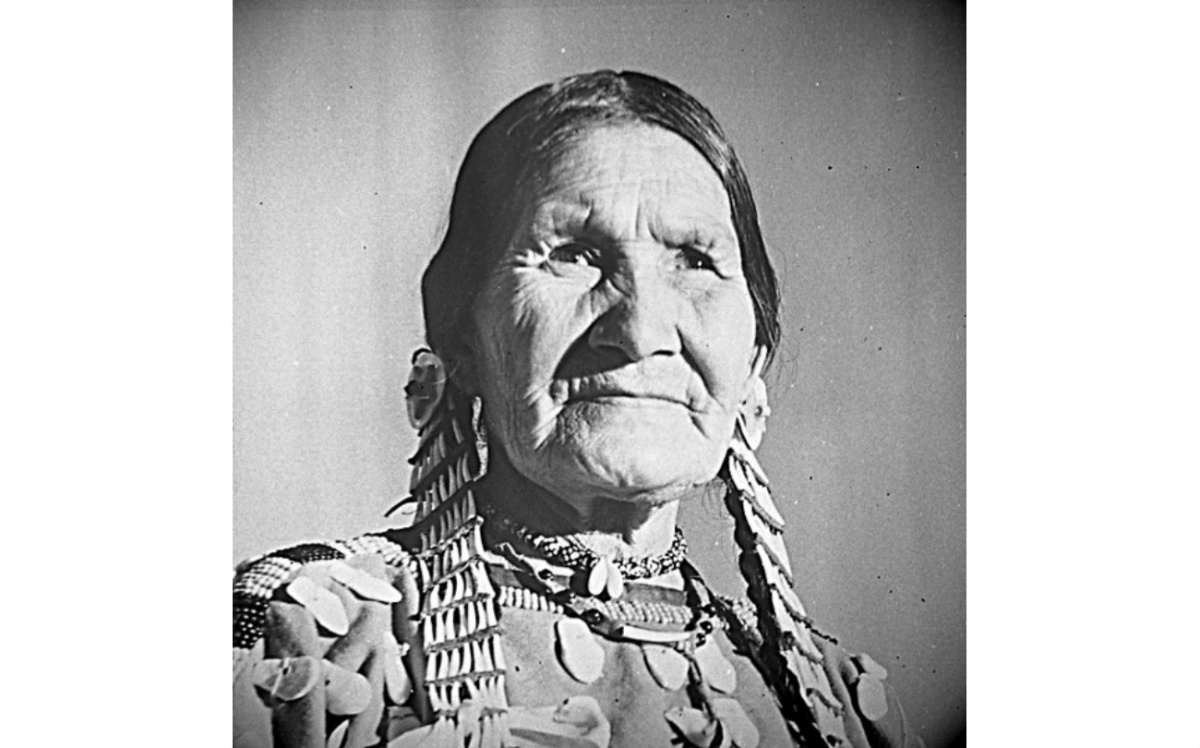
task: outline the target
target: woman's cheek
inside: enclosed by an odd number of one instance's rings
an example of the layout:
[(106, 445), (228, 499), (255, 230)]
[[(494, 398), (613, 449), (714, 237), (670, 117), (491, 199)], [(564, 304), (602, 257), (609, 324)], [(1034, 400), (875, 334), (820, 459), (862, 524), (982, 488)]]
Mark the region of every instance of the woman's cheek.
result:
[(737, 298), (705, 297), (705, 304), (696, 305), (691, 323), (684, 334), (685, 343), (689, 342), (699, 373), (714, 404), (723, 410), (735, 409), (746, 394), (754, 350), (755, 324), (747, 291), (745, 305)]
[(536, 289), (524, 288), (522, 293), (513, 295), (506, 323), (489, 344), (503, 348), (506, 364), (504, 376), (490, 385), (507, 412), (507, 434), (512, 444), (536, 449), (552, 438), (563, 393), (557, 393), (554, 387), (554, 376), (573, 340), (574, 321), (570, 304)]
[(544, 284), (539, 288), (521, 296), (518, 301), (522, 308), (523, 327), (529, 331), (527, 340), (523, 341), (528, 351), (539, 383), (548, 386), (574, 344), (585, 335), (596, 315), (592, 310), (595, 305), (588, 292), (575, 284), (559, 282)]

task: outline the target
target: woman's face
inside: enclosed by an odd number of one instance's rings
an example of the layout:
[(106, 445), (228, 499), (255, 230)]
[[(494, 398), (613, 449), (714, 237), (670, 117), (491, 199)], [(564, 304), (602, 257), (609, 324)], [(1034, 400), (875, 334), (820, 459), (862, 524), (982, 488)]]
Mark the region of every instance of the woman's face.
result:
[(568, 146), (523, 190), (524, 212), (474, 306), (476, 378), (486, 406), (489, 426), (518, 472), (562, 498), (668, 499), (715, 476), (730, 442), (738, 407), (749, 392), (755, 351), (755, 320), (727, 195), (716, 172), (691, 144), (663, 128), (624, 124), (587, 130)]

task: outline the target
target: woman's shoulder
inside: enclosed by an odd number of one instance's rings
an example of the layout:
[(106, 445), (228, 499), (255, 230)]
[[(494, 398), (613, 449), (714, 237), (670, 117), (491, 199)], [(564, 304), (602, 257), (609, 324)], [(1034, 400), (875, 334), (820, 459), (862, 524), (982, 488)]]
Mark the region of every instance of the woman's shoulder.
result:
[(318, 563), (376, 556), (385, 565), (394, 569), (406, 567), (411, 560), (412, 546), (409, 537), (403, 532), (387, 531), (366, 534), (347, 540), (312, 541), (292, 545), (262, 554), (243, 561), (235, 567), (233, 582), (233, 645), (236, 659), (239, 652), (251, 649), (261, 639), (269, 603), (285, 585), (294, 580), (306, 565)]

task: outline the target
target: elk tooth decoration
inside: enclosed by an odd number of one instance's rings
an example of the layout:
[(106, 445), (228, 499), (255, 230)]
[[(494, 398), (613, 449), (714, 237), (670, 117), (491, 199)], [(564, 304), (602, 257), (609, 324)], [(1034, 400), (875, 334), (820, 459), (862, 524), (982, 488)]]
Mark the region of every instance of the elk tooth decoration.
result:
[(361, 674), (343, 668), (327, 660), (323, 660), (322, 665), (325, 682), (325, 690), (327, 710), (333, 715), (351, 715), (358, 714), (365, 710), (369, 704), (372, 696), (371, 684), (367, 678)]
[(861, 654), (850, 658), (859, 671), (859, 677), (855, 685), (855, 692), (861, 713), (868, 719), (874, 721), (882, 719), (887, 714), (888, 710), (886, 691), (882, 681), (887, 678), (888, 672), (867, 654)]
[(337, 561), (330, 564), (329, 571), (331, 577), (344, 585), (361, 598), (392, 604), (401, 601), (401, 595), (392, 585), (383, 580), (378, 578), (363, 570), (352, 567), (341, 561)]
[[(419, 630), (423, 631), (424, 667), (410, 673), (402, 666), (399, 642), (385, 641), (384, 684), (389, 702), (402, 703), (419, 692), (432, 708), (419, 716), (427, 725), (390, 742), (394, 745), (442, 745), (456, 741), (496, 748), (510, 742), (510, 713), (505, 692), (505, 665), (497, 618), (497, 590), (486, 572), (473, 487), (487, 469), (486, 441), (479, 404), (448, 380), (446, 367), (431, 351), (418, 352), (407, 388), (409, 414), (419, 437), (410, 496), (402, 503), (415, 505), (414, 530), (420, 546), (407, 563), (416, 570), (411, 600), (421, 600)], [(753, 454), (766, 414), (765, 399), (759, 391), (744, 418), (725, 475), (733, 488), (727, 502), (742, 532), (739, 547), (744, 565), (752, 565), (769, 595), (759, 595), (781, 620), (778, 626), (760, 625), (774, 660), (786, 670), (788, 696), (794, 690), (807, 703), (820, 702), (830, 688), (821, 671), (807, 656), (814, 652), (802, 606), (791, 591), (790, 564), (782, 537), (783, 520), (767, 488), (767, 480)], [(641, 645), (648, 672), (663, 689), (681, 690), (694, 672), (717, 694), (729, 694), (737, 686), (736, 670), (711, 638), (688, 652), (648, 640)], [(567, 549), (595, 602), (625, 605), (626, 581), (660, 575), (678, 569), (687, 549), (679, 531), (669, 551), (654, 559), (611, 559), (574, 546)], [(709, 748), (720, 733), (721, 748), (756, 748), (760, 736), (735, 700), (717, 697), (706, 710), (674, 709), (666, 717), (689, 742)], [(568, 615), (555, 624), (556, 654), (569, 677), (587, 685), (602, 678), (606, 650), (582, 619)], [(344, 607), (335, 595), (309, 579), (289, 586), (288, 592), (331, 631), (348, 629)], [(327, 574), (361, 598), (394, 604), (402, 595), (378, 574), (334, 565)], [(886, 707), (879, 676), (863, 663), (856, 694), (873, 714)], [(345, 680), (335, 698), (339, 712), (357, 709), (358, 682), (333, 670), (328, 678)], [(573, 724), (580, 715), (590, 720), (593, 710), (581, 708), (554, 713), (552, 722)], [(814, 715), (824, 735), (839, 731), (826, 729), (831, 708), (817, 708)], [(802, 707), (791, 712), (798, 717), (808, 714)]]
[(448, 638), (445, 623), (445, 617), (440, 612), (430, 613), (434, 623), (434, 636), (431, 644), (440, 644)]
[(592, 567), (589, 573), (587, 584), (588, 593), (593, 597), (597, 597), (606, 592), (609, 598), (615, 600), (620, 598), (624, 593), (625, 586), (622, 573), (611, 559), (607, 557), (600, 557)]
[[(471, 745), (500, 745), (507, 737), (504, 714), (508, 707), (504, 686), (504, 662), (496, 611), (497, 591), (486, 572), (480, 531), (483, 521), (477, 512), (473, 488), (487, 470), (487, 446), (480, 401), (462, 392), (448, 376), (448, 369), (432, 351), (424, 350), (415, 354), (407, 392), (409, 413), (420, 442), (411, 462), (415, 475), (406, 504), (416, 504), (413, 528), (420, 540), (413, 564), (419, 568), (418, 580), (425, 659), (424, 671), (411, 673), (410, 689), (428, 695), (431, 711), (420, 718), (435, 721), (425, 737), (430, 745), (469, 737)], [(473, 704), (481, 709), (474, 719), (455, 721), (455, 713), (468, 717)]]
[(855, 684), (855, 692), (858, 702), (859, 711), (869, 720), (874, 721), (882, 719), (888, 713), (888, 708), (885, 687), (880, 679), (863, 673)]
[(588, 626), (581, 620), (574, 618), (563, 618), (556, 623), (555, 628), (557, 637), (556, 648), (560, 662), (570, 676), (581, 683), (590, 684), (599, 678), (602, 673), (604, 661), (604, 651), (600, 644), (596, 642)]
[(494, 636), (487, 639), (490, 650), (489, 654), (496, 670), (506, 670), (506, 664), (503, 652), (503, 648), (500, 639)]
[(649, 671), (657, 683), (665, 689), (673, 691), (682, 687), (686, 681), (689, 667), (689, 662), (685, 655), (672, 647), (655, 644), (644, 644), (641, 648)]
[(728, 739), (739, 748), (756, 748), (760, 740), (759, 732), (752, 722), (745, 713), (741, 705), (735, 699), (717, 699), (712, 704), (712, 711), (720, 722)]
[(299, 576), (287, 586), (286, 591), (291, 598), (305, 607), (322, 627), (339, 636), (345, 635), (349, 629), (349, 621), (344, 606), (335, 594), (315, 583), (308, 576)]
[(601, 560), (594, 564), (589, 574), (587, 585), (588, 594), (594, 597), (598, 596), (605, 590), (607, 579), (607, 568), (602, 558)]
[(468, 635), (475, 633), (478, 629), (478, 618), (476, 614), (476, 605), (472, 602), (464, 606), (465, 622), (465, 630)]
[(723, 654), (714, 640), (710, 638), (705, 644), (696, 648), (694, 656), (703, 678), (714, 690), (728, 694), (735, 690), (737, 681), (736, 672), (733, 666)]
[(624, 593), (625, 587), (622, 573), (611, 559), (605, 557), (604, 562), (607, 567), (607, 576), (605, 588), (609, 598), (613, 600), (620, 599)]

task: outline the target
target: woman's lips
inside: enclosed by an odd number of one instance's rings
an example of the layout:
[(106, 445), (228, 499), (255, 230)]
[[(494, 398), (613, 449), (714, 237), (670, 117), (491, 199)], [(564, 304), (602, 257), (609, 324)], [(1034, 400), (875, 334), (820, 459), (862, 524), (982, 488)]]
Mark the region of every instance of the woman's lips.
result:
[(658, 381), (645, 381), (633, 383), (613, 381), (618, 378), (609, 375), (602, 375), (590, 377), (568, 380), (566, 403), (601, 400), (647, 400), (662, 401), (687, 407), (689, 403), (685, 388), (673, 383)]
[(678, 398), (658, 396), (657, 395), (626, 393), (596, 393), (569, 399), (568, 403), (604, 401), (620, 401), (624, 400), (639, 401), (652, 401), (668, 403), (680, 405), (686, 405), (686, 403)]

